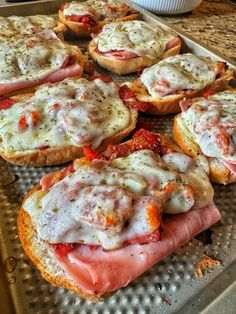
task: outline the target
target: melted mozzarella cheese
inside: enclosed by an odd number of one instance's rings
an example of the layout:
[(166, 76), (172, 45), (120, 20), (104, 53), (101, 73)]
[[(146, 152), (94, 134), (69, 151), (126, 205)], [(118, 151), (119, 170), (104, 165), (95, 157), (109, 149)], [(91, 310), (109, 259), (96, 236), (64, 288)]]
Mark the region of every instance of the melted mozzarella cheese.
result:
[(236, 148), (234, 138), (236, 131), (236, 90), (229, 90), (214, 95), (208, 98), (209, 99), (200, 98), (193, 101), (191, 107), (186, 111), (182, 112), (181, 116), (182, 124), (186, 126), (188, 131), (189, 131), (205, 156), (210, 157), (221, 158), (229, 162), (236, 163)]
[(4, 36), (9, 37), (14, 36), (17, 34), (31, 34), (37, 29), (53, 29), (56, 25), (56, 19), (53, 17), (45, 15), (35, 15), (31, 16), (16, 16), (4, 17), (0, 17), (0, 37)]
[(126, 15), (128, 11), (129, 6), (123, 3), (122, 3), (118, 0), (88, 0), (86, 1), (81, 3), (81, 2), (72, 1), (72, 2), (66, 4), (64, 8), (63, 12), (65, 16), (79, 16), (88, 15), (92, 14), (98, 18), (98, 20), (103, 20), (106, 18), (120, 18)]
[[(28, 198), (24, 205), (25, 210), (30, 214), (41, 238), (51, 243), (83, 243), (95, 245), (101, 245), (106, 249), (115, 249), (127, 241), (150, 234), (160, 226), (159, 209), (163, 204), (164, 212), (173, 214), (187, 211), (193, 207), (204, 207), (212, 201), (213, 195), (213, 189), (205, 172), (201, 167), (199, 163), (180, 153), (171, 153), (162, 159), (149, 150), (142, 150), (134, 153), (125, 158), (118, 158), (110, 162), (98, 160), (89, 163), (84, 160), (79, 160), (74, 163), (75, 171), (51, 187), (47, 192), (37, 191)], [(173, 190), (165, 191), (169, 184), (173, 186)]]
[[(37, 90), (34, 96), (21, 103), (16, 103), (9, 109), (0, 111), (0, 130), (1, 146), (7, 153), (36, 149), (42, 146), (46, 146), (53, 147), (70, 145), (72, 144), (81, 147), (85, 145), (90, 145), (94, 148), (98, 147), (104, 139), (113, 135), (124, 129), (128, 126), (130, 119), (130, 112), (120, 99), (116, 85), (113, 83), (105, 83), (99, 79), (92, 81), (82, 79), (72, 80), (70, 78), (58, 83), (44, 85)], [(19, 132), (19, 122), (22, 116), (26, 117), (28, 125), (22, 132)], [(36, 112), (40, 118), (36, 125), (33, 124), (31, 118), (32, 112)]]
[(56, 36), (51, 30), (44, 30), (36, 34), (32, 34), (25, 37), (19, 34), (10, 38), (5, 38), (0, 41), (0, 84), (5, 84), (14, 82), (15, 84), (29, 80), (36, 80), (41, 79), (62, 68), (71, 54), (70, 46), (60, 40)]
[(122, 50), (129, 51), (135, 53), (139, 56), (144, 56), (148, 57), (152, 59), (160, 58), (164, 52), (166, 48), (167, 43), (176, 38), (176, 34), (163, 29), (159, 26), (154, 26), (149, 24), (145, 22), (136, 20), (137, 21), (132, 21), (112, 23), (104, 26), (102, 30), (94, 40), (97, 44), (100, 51), (104, 53), (109, 52), (113, 50)]
[(141, 81), (147, 89), (150, 95), (157, 98), (161, 98), (164, 96), (173, 95), (173, 93), (177, 93), (181, 90), (198, 90), (202, 89), (213, 82), (215, 80), (217, 73), (217, 67), (213, 67), (213, 63), (203, 58), (196, 56), (192, 54), (188, 53), (167, 58), (161, 61), (157, 64), (149, 68), (146, 68), (142, 73), (141, 78), (140, 76)]

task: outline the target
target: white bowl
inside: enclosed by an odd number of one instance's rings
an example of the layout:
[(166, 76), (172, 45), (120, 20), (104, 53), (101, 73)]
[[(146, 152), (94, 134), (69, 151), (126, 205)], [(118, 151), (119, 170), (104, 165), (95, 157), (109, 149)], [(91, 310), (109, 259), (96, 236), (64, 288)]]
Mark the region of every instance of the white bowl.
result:
[(196, 8), (201, 4), (202, 0), (133, 0), (131, 1), (141, 6), (146, 9), (159, 14), (177, 14), (189, 12)]

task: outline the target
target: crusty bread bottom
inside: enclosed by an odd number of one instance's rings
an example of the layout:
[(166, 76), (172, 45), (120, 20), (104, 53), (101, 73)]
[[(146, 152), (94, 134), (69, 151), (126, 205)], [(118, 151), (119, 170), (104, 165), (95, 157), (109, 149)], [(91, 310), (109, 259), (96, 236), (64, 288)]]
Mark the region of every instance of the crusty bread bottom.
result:
[[(22, 165), (38, 167), (55, 165), (62, 164), (80, 157), (83, 155), (83, 148), (72, 145), (69, 145), (65, 147), (55, 147), (49, 148), (42, 150), (36, 149), (25, 152), (21, 152), (7, 153), (2, 149), (0, 147), (0, 156), (4, 159), (11, 163), (18, 165)], [(103, 140), (101, 144), (97, 149), (98, 151), (102, 151), (106, 149), (109, 144), (116, 144), (120, 142), (124, 138), (135, 128), (137, 119), (137, 110), (131, 110), (131, 114), (129, 123), (127, 127), (116, 134)]]
[[(91, 37), (91, 36), (88, 30), (84, 27), (83, 23), (80, 23), (72, 21), (66, 19), (63, 13), (63, 11), (59, 10), (59, 18), (60, 22), (66, 26), (70, 31), (78, 37), (83, 37), (87, 38)], [(98, 25), (94, 30), (94, 34), (95, 33), (100, 29), (106, 24), (114, 22), (129, 21), (138, 19), (140, 14), (139, 13), (135, 13), (124, 17), (113, 20), (108, 20), (100, 21)]]
[[(53, 284), (58, 286), (62, 286), (68, 289), (73, 291), (80, 296), (94, 302), (99, 301), (103, 301), (107, 297), (111, 296), (114, 293), (105, 293), (104, 295), (96, 294), (89, 294), (75, 284), (71, 278), (69, 278), (65, 272), (60, 266), (56, 260), (53, 252), (46, 243), (39, 238), (33, 226), (30, 215), (21, 207), (18, 217), (17, 222), (19, 236), (23, 247), (26, 253), (40, 271), (43, 277), (49, 282)], [(40, 188), (40, 185), (37, 185), (31, 192), (27, 194), (27, 198), (36, 190)]]
[[(174, 118), (173, 133), (174, 139), (176, 143), (180, 146), (184, 153), (192, 157), (201, 154), (200, 147), (197, 145), (188, 129), (184, 123), (180, 113)], [(236, 177), (219, 159), (215, 158), (207, 158), (209, 162), (210, 170), (210, 177), (211, 181), (225, 185), (231, 183), (236, 182)]]
[(166, 97), (162, 99), (158, 99), (154, 97), (150, 96), (150, 95), (144, 85), (140, 82), (136, 83), (135, 80), (132, 84), (131, 82), (123, 83), (126, 85), (133, 91), (136, 93), (138, 100), (151, 103), (151, 107), (145, 112), (154, 115), (161, 115), (173, 113), (178, 113), (181, 111), (179, 106), (179, 102), (184, 99), (188, 99), (196, 97), (201, 97), (205, 91), (210, 91), (219, 92), (226, 89), (229, 82), (234, 76), (233, 70), (226, 70), (222, 75), (211, 84), (208, 85), (204, 88), (200, 90), (196, 90), (189, 93), (183, 92), (177, 95)]
[(89, 52), (94, 61), (96, 61), (99, 65), (108, 70), (117, 74), (122, 75), (123, 75), (135, 72), (144, 67), (149, 67), (155, 64), (162, 59), (178, 54), (180, 50), (181, 46), (181, 44), (178, 45), (164, 52), (164, 53), (161, 58), (153, 59), (151, 59), (145, 56), (138, 57), (126, 60), (119, 60), (113, 59), (102, 54), (97, 53), (95, 49), (96, 49), (97, 45), (93, 39), (89, 44), (88, 46)]

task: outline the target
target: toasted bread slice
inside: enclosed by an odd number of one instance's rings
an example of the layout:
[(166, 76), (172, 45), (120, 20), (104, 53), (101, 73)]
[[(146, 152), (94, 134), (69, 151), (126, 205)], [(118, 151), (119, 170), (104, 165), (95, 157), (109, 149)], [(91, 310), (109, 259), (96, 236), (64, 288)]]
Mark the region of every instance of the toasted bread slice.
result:
[[(188, 241), (198, 233), (205, 229), (220, 219), (220, 214), (213, 204), (211, 203), (203, 208), (195, 208), (187, 213), (179, 214), (172, 218), (169, 216), (163, 219), (163, 233), (160, 241), (148, 243), (145, 245), (137, 245), (137, 242), (127, 250), (127, 246), (120, 249), (125, 251), (123, 262), (127, 264), (126, 254), (133, 256), (130, 252), (136, 253), (138, 257), (143, 254), (145, 255), (140, 257), (139, 264), (146, 260), (149, 261), (153, 259), (146, 270), (169, 254), (173, 252), (186, 242)], [(38, 184), (25, 196), (17, 219), (18, 231), (21, 242), (26, 253), (40, 271), (46, 280), (55, 285), (64, 287), (91, 301), (101, 301), (107, 297), (111, 296), (115, 291), (102, 294), (88, 293), (79, 287), (60, 266), (59, 261), (55, 255), (56, 254), (52, 247), (45, 241), (40, 238), (36, 230), (33, 220), (26, 210), (26, 202), (31, 195), (38, 190), (42, 189), (43, 184), (41, 181), (42, 185)], [(160, 145), (160, 151), (162, 151), (161, 146), (166, 147), (177, 151), (180, 149), (166, 137), (159, 134), (157, 140)], [(124, 149), (112, 151), (126, 155), (131, 150), (140, 146), (130, 145), (132, 143), (140, 144), (139, 140), (142, 133), (132, 142), (131, 140), (120, 145), (126, 145), (126, 149)], [(173, 234), (182, 228), (182, 223), (186, 232), (173, 242)], [(85, 163), (88, 164), (88, 160), (82, 158), (74, 161), (74, 166), (79, 167)], [(133, 279), (129, 278), (120, 288), (127, 285), (127, 283), (138, 277), (143, 272), (139, 272)], [(109, 154), (113, 152), (108, 149), (105, 153), (113, 159), (117, 157)], [(53, 174), (52, 178), (57, 177), (57, 174), (62, 171), (58, 171)], [(135, 267), (133, 260), (129, 267)], [(151, 255), (144, 257), (149, 250)], [(146, 132), (143, 135), (145, 139), (148, 135)], [(107, 271), (112, 271), (108, 266)], [(164, 240), (164, 246), (160, 243)], [(88, 262), (93, 264), (92, 259)], [(97, 264), (102, 261), (98, 259)], [(119, 277), (118, 271), (115, 275)], [(196, 220), (196, 224), (193, 224), (194, 220)], [(108, 278), (104, 276), (104, 281)], [(150, 145), (152, 148), (152, 139)], [(149, 143), (147, 141), (144, 146)], [(143, 133), (144, 130), (139, 130)]]
[[(184, 123), (183, 119), (181, 118), (181, 114), (178, 114), (174, 120), (173, 131), (174, 141), (178, 144), (185, 154), (194, 157), (201, 154), (200, 148), (196, 142), (195, 142), (193, 137)], [(228, 168), (217, 158), (207, 158), (209, 162), (210, 172), (210, 177), (211, 181), (222, 184), (227, 184), (231, 183), (236, 182), (236, 175), (232, 174)]]
[[(55, 165), (62, 164), (75, 159), (81, 157), (83, 153), (83, 148), (74, 146), (70, 146), (62, 147), (48, 148), (44, 150), (33, 150), (25, 152), (19, 152), (12, 154), (8, 154), (1, 150), (0, 151), (0, 156), (9, 162), (13, 164), (20, 165), (24, 165), (38, 167)], [(108, 145), (113, 144), (119, 143), (122, 139), (129, 135), (130, 132), (135, 128), (137, 117), (137, 112), (133, 109), (131, 116), (129, 126), (125, 129), (111, 137), (104, 140), (97, 150), (102, 152)]]
[[(83, 23), (77, 22), (72, 21), (67, 19), (64, 15), (62, 10), (59, 10), (59, 21), (66, 27), (69, 32), (78, 37), (88, 38), (92, 36), (88, 29), (84, 27)], [(139, 18), (140, 14), (138, 13), (134, 13), (124, 17), (115, 19), (116, 20), (106, 19), (104, 20), (99, 22), (97, 26), (93, 28), (93, 33), (95, 33), (95, 34), (105, 25), (112, 22), (116, 22), (129, 21), (134, 20)]]
[[(143, 56), (138, 57), (127, 60), (119, 60), (113, 59), (97, 52), (96, 51), (97, 44), (96, 44), (94, 40), (91, 40), (88, 47), (90, 54), (94, 61), (96, 61), (99, 65), (108, 70), (115, 73), (120, 75), (124, 75), (130, 73), (136, 72), (140, 69), (144, 67), (148, 67), (153, 65), (159, 61), (160, 61), (160, 58), (156, 59), (150, 59), (149, 57)], [(178, 54), (180, 50), (181, 46), (181, 44), (176, 45), (176, 46), (165, 51), (161, 58), (162, 59)]]
[[(55, 165), (62, 164), (75, 159), (81, 157), (83, 153), (83, 148), (72, 145), (62, 147), (52, 147), (41, 150), (38, 149), (21, 152), (7, 153), (4, 150), (0, 149), (0, 156), (4, 159), (13, 164), (20, 165), (32, 166), (37, 167), (50, 166)], [(98, 151), (102, 151), (106, 149), (108, 145), (112, 144), (116, 144), (120, 142), (124, 138), (135, 128), (137, 120), (137, 110), (131, 110), (131, 114), (129, 123), (127, 127), (116, 134), (110, 137), (105, 139), (97, 149)], [(25, 97), (23, 94), (19, 97)]]
[(173, 113), (178, 113), (181, 111), (179, 106), (179, 102), (184, 99), (188, 99), (197, 97), (201, 97), (206, 91), (213, 92), (218, 92), (223, 91), (226, 89), (229, 82), (234, 76), (234, 71), (229, 69), (225, 70), (222, 73), (214, 82), (200, 90), (195, 90), (188, 92), (181, 92), (178, 94), (165, 96), (161, 99), (156, 98), (150, 95), (148, 91), (144, 85), (143, 85), (139, 79), (133, 82), (127, 82), (123, 84), (126, 85), (136, 94), (136, 98), (140, 101), (146, 102), (150, 103), (150, 108), (146, 112), (153, 115), (161, 115)]

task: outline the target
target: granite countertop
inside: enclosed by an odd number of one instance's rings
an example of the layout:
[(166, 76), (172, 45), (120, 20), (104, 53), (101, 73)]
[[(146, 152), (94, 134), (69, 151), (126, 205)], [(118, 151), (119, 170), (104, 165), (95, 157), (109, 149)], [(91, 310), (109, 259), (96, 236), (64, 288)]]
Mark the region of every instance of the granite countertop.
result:
[(175, 25), (175, 26), (206, 44), (228, 58), (236, 62), (236, 55), (235, 51), (236, 45), (236, 8), (229, 4), (223, 1), (204, 0), (200, 6), (196, 9), (190, 13), (179, 15), (174, 16), (162, 17), (162, 18)]

